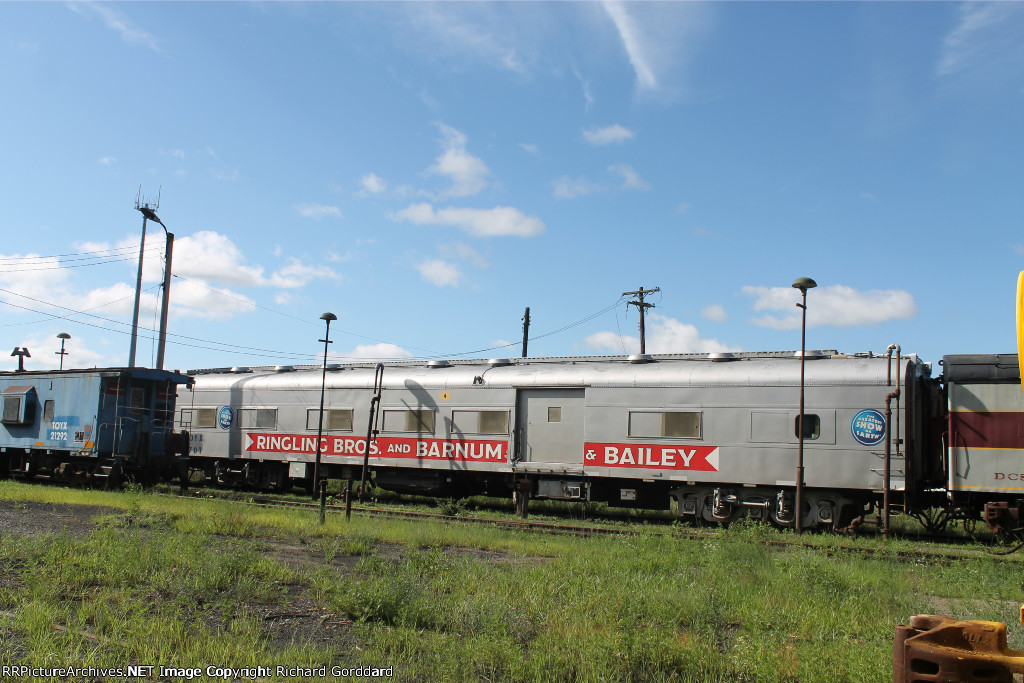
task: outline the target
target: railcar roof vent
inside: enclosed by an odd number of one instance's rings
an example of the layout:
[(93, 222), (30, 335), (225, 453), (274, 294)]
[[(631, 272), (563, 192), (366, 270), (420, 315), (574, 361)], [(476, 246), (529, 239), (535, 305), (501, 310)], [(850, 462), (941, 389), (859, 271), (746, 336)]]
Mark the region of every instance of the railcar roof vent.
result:
[(327, 364), (326, 365), (326, 369), (329, 370), (340, 370), (343, 366), (339, 363), (329, 363)]
[(427, 363), (427, 367), (432, 369), (437, 368), (444, 368), (451, 367), (451, 362), (447, 360), (432, 360)]
[(801, 354), (805, 360), (821, 359), (827, 357), (825, 352), (821, 350), (812, 350), (808, 349), (803, 352), (798, 351), (793, 354), (793, 358), (801, 358)]
[(738, 358), (736, 354), (731, 352), (717, 352), (708, 354), (708, 359), (714, 362), (726, 362), (736, 360)]
[(507, 366), (512, 364), (511, 360), (507, 358), (492, 358), (487, 361), (487, 365), (491, 367), (496, 367)]
[(650, 363), (654, 361), (653, 357), (648, 354), (635, 354), (629, 356), (628, 359), (629, 363), (634, 364), (639, 364)]
[(279, 365), (274, 367), (274, 371), (280, 373), (286, 372), (290, 372), (295, 370), (294, 366), (288, 365)]
[(236, 374), (247, 373), (251, 372), (251, 368), (247, 366), (235, 366), (230, 369), (230, 372)]

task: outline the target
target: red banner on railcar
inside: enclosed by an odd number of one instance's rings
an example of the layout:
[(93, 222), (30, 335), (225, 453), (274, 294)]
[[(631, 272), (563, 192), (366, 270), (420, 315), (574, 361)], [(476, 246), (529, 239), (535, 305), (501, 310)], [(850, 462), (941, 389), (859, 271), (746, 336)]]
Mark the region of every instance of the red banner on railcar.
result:
[[(370, 457), (445, 460), (465, 462), (483, 461), (490, 462), (508, 462), (507, 442), (498, 440), (463, 440), (423, 439), (400, 437), (379, 437), (373, 443), (370, 450)], [(248, 442), (244, 451), (255, 452), (297, 453), (315, 455), (317, 448), (317, 436), (297, 434), (272, 434), (246, 433)], [(363, 456), (366, 449), (366, 437), (324, 435), (321, 440), (321, 454), (328, 456)]]
[(715, 446), (699, 446), (677, 445), (597, 443), (586, 442), (584, 446), (584, 457), (586, 466), (598, 466), (698, 471), (718, 471), (719, 457), (719, 448)]

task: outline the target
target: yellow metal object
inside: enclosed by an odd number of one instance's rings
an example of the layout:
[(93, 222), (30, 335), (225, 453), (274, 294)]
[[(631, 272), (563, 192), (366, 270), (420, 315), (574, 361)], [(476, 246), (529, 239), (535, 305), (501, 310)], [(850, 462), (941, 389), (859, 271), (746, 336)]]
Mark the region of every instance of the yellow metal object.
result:
[(1018, 356), (1018, 362), (1021, 376), (1022, 390), (1024, 390), (1024, 271), (1021, 271), (1018, 277), (1016, 297), (1016, 329)]
[(1020, 622), (1023, 626), (1024, 624), (1024, 604), (1022, 604), (1020, 610)]
[(960, 683), (968, 681), (984, 681), (994, 683), (1016, 683), (1024, 680), (1024, 651), (1012, 650), (1007, 646), (1006, 625), (998, 622), (980, 621), (961, 621), (949, 617), (929, 615), (918, 615), (911, 618), (910, 626), (897, 626), (894, 647), (894, 683)]
[[(446, 391), (440, 394), (440, 399), (446, 401), (450, 399), (450, 393)], [(1022, 276), (1024, 276), (1024, 272), (1022, 272)]]

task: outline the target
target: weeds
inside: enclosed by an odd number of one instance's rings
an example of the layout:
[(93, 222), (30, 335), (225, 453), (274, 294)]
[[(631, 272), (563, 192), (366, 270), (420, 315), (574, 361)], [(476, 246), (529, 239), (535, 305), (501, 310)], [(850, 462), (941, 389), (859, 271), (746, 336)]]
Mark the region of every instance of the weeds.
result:
[[(331, 663), (394, 666), (398, 680), (501, 681), (869, 681), (891, 679), (893, 627), (916, 613), (939, 612), (962, 618), (1010, 621), (1007, 605), (1020, 600), (1019, 559), (924, 562), (912, 570), (892, 556), (864, 557), (839, 553), (838, 545), (880, 546), (879, 542), (808, 536), (807, 545), (780, 550), (763, 542), (793, 537), (761, 524), (746, 521), (701, 541), (638, 533), (629, 537), (563, 538), (456, 525), (331, 516), (321, 527), (310, 512), (255, 509), (227, 502), (171, 500), (140, 491), (121, 498), (94, 491), (94, 499), (118, 507), (87, 534), (0, 538), (0, 663), (45, 665), (55, 659), (97, 666), (121, 666), (127, 661), (178, 666), (321, 665)], [(282, 564), (264, 551), (278, 541), (307, 556), (300, 566)], [(306, 627), (274, 636), (270, 614), (288, 614)], [(0, 498), (15, 496), (18, 488), (2, 482)], [(350, 623), (331, 632), (324, 623)]]

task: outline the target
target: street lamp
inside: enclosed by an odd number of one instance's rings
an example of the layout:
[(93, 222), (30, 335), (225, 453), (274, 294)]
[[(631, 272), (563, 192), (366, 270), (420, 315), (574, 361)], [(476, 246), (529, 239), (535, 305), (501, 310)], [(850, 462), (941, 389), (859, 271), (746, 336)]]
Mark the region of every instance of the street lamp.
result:
[(54, 353), (60, 356), (60, 370), (62, 370), (64, 357), (67, 353), (65, 350), (65, 344), (66, 340), (70, 339), (71, 335), (65, 332), (62, 332), (55, 336), (61, 340), (61, 350)]
[(326, 321), (326, 330), (325, 339), (319, 340), (325, 344), (323, 366), (319, 416), (314, 475), (314, 496), (319, 495), (320, 502), (319, 513), (319, 524), (325, 524), (326, 488), (326, 477), (321, 481), (320, 474), (321, 457), (322, 451), (321, 443), (323, 428), (323, 418), (328, 346), (331, 342), (329, 338), (329, 330), (331, 321), (337, 320), (337, 316), (329, 311), (321, 314), (320, 319)]
[(153, 209), (148, 205), (137, 205), (137, 209), (144, 216), (135, 296), (134, 300), (132, 330), (129, 355), (129, 367), (135, 367), (139, 313), (140, 304), (143, 262), (147, 221), (154, 221), (164, 229), (166, 237), (165, 248), (165, 262), (163, 286), (163, 294), (161, 304), (161, 317), (156, 364), (157, 369), (163, 369), (164, 356), (166, 341), (166, 332), (169, 304), (169, 296), (174, 235), (168, 231)]
[(806, 303), (807, 290), (817, 286), (813, 279), (806, 277), (801, 277), (792, 283), (793, 287), (800, 290), (803, 302), (795, 304), (802, 309), (800, 372), (800, 387), (798, 425), (798, 457), (796, 483), (795, 510), (795, 534), (802, 534), (802, 499), (804, 479), (804, 420), (805, 360), (806, 312), (807, 308)]

